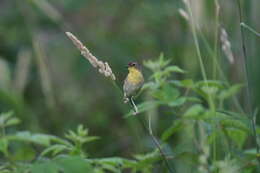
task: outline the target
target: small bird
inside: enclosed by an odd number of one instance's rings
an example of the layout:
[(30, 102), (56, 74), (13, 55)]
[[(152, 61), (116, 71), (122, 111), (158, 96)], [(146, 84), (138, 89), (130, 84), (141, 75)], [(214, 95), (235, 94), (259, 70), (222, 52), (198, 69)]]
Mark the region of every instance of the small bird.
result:
[(124, 102), (126, 103), (130, 100), (131, 105), (134, 107), (135, 113), (136, 115), (138, 112), (138, 110), (133, 100), (133, 98), (141, 88), (142, 87), (144, 82), (144, 78), (142, 73), (140, 64), (139, 64), (136, 62), (130, 62), (127, 67), (129, 72), (124, 82), (123, 88), (124, 94)]

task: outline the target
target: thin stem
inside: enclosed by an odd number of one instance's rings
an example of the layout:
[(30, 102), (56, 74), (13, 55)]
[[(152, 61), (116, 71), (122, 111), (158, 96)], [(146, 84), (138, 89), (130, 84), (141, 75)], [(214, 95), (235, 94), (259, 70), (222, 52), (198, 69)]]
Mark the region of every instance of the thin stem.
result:
[(197, 35), (196, 32), (195, 24), (193, 20), (193, 15), (192, 10), (190, 4), (190, 2), (188, 2), (187, 5), (186, 5), (190, 14), (191, 20), (190, 19), (191, 25), (192, 33), (195, 44), (197, 54), (199, 61), (201, 72), (204, 80), (207, 81), (207, 77), (205, 67), (203, 62), (202, 57), (200, 50), (200, 48)]
[[(190, 1), (186, 1), (186, 3), (185, 3), (190, 15), (190, 23), (192, 31), (193, 38), (195, 43), (196, 50), (199, 62), (202, 75), (203, 79), (206, 83), (207, 88), (209, 88), (208, 82), (207, 81), (207, 77), (205, 67), (203, 62), (199, 44), (198, 38), (196, 30), (196, 24), (194, 23), (192, 10), (191, 7)], [(213, 60), (214, 62), (213, 72), (213, 76), (215, 79), (216, 75), (215, 76), (218, 65), (217, 58), (217, 50), (218, 32), (219, 8), (218, 1), (216, 0), (215, 2), (217, 10), (216, 13), (216, 28), (215, 37), (216, 37), (215, 41), (213, 54), (214, 56)], [(215, 104), (214, 101), (213, 96), (209, 94), (208, 96), (208, 100), (207, 100), (211, 111), (214, 115), (216, 112)], [(215, 162), (216, 158), (216, 139), (214, 136), (213, 147), (213, 159)], [(216, 125), (216, 124), (213, 123), (214, 129)]]
[[(151, 137), (154, 144), (155, 144), (159, 151), (170, 173), (173, 173), (174, 172), (170, 166), (169, 162), (168, 162), (167, 158), (162, 149), (159, 142), (155, 136), (154, 137), (151, 125), (151, 116), (147, 117), (149, 118), (148, 121), (148, 129), (142, 119), (141, 119), (139, 115), (138, 117), (137, 117), (140, 122), (145, 130), (145, 131), (149, 132), (148, 133)], [(135, 116), (138, 112), (137, 108), (132, 98), (131, 96), (130, 98), (130, 103), (133, 107), (135, 112)]]
[(135, 116), (138, 112), (138, 109), (133, 100), (133, 97), (130, 97), (130, 102), (134, 109), (134, 114)]
[[(246, 75), (246, 80), (245, 78), (247, 85), (247, 94), (249, 105), (249, 113), (251, 116), (251, 123), (254, 139), (255, 144), (256, 148), (257, 154), (259, 154), (259, 147), (257, 141), (256, 127), (254, 119), (253, 108), (251, 98), (252, 100), (252, 96), (250, 90), (249, 74), (248, 60), (247, 51), (245, 43), (245, 39), (243, 27), (244, 26), (240, 25), (240, 32), (241, 36), (242, 46), (244, 61), (244, 68)], [(243, 22), (242, 15), (242, 11), (241, 7), (240, 0), (237, 0), (238, 9), (239, 15), (239, 21), (241, 25)], [(260, 158), (258, 158), (259, 163), (260, 162)]]
[[(5, 124), (2, 124), (1, 129), (2, 133), (1, 131), (2, 134), (0, 134), (1, 139), (2, 137), (3, 142), (7, 142), (7, 139), (5, 139), (6, 135)], [(5, 157), (9, 160), (10, 160), (9, 156), (8, 147), (7, 148), (3, 150), (3, 153)]]
[[(194, 23), (192, 10), (191, 8), (190, 1), (187, 1), (186, 4), (186, 8), (187, 6), (190, 16), (190, 23), (192, 31), (193, 38), (195, 43), (196, 50), (199, 61), (201, 71), (203, 79), (206, 83), (207, 88), (209, 88), (207, 80), (207, 77), (205, 67), (203, 62), (201, 53), (196, 30), (196, 24)], [(214, 102), (211, 95), (209, 95), (209, 101), (208, 99), (210, 107), (214, 106)]]
[[(166, 156), (163, 151), (158, 140), (157, 139), (153, 134), (152, 128), (151, 125), (151, 116), (149, 116), (148, 123), (148, 129), (142, 119), (141, 120), (140, 116), (137, 116), (137, 118), (140, 122), (145, 130), (151, 137), (154, 144), (155, 144), (159, 151), (166, 165), (166, 166), (170, 173), (173, 173), (177, 171), (173, 171), (173, 170), (170, 165), (168, 161)], [(130, 97), (130, 102), (131, 106), (133, 106), (135, 112), (134, 114), (135, 116), (138, 112), (138, 110), (134, 102), (132, 97)], [(115, 84), (114, 82), (115, 86), (117, 86), (116, 83)]]
[(152, 119), (151, 115), (148, 115), (148, 124), (149, 132), (152, 136), (153, 135), (152, 126), (152, 122), (151, 117)]
[[(214, 54), (214, 50), (210, 47), (208, 42), (202, 32), (199, 29), (199, 33), (201, 38), (205, 45), (205, 46), (209, 53), (213, 55)], [(212, 60), (216, 62), (213, 63), (215, 63), (219, 73), (220, 73), (220, 74), (222, 78), (227, 84), (229, 87), (230, 85), (230, 84), (220, 66), (219, 62), (214, 59)], [(242, 114), (246, 114), (245, 113), (236, 96), (235, 97), (234, 95), (232, 99), (235, 105), (239, 110)]]
[(257, 36), (260, 37), (260, 33), (255, 30), (246, 24), (242, 22), (241, 24), (240, 22), (240, 26), (241, 26), (245, 28), (250, 31)]
[[(146, 132), (147, 131), (151, 137), (154, 144), (155, 144), (159, 151), (164, 161), (169, 172), (172, 173), (176, 172), (170, 165), (166, 156), (162, 149), (160, 144), (156, 137), (153, 134), (152, 129), (149, 124), (149, 128), (147, 128), (144, 122), (140, 117), (139, 115), (138, 118), (139, 121), (142, 125)], [(148, 120), (150, 121), (150, 119)], [(150, 122), (148, 123), (150, 124)]]
[[(219, 24), (219, 11), (220, 7), (218, 1), (219, 0), (215, 0), (216, 13), (215, 15), (216, 17), (215, 22), (215, 37), (214, 48), (213, 65), (214, 63), (213, 70), (213, 78), (216, 79), (217, 77), (217, 73), (218, 59), (217, 61), (218, 53), (218, 46)], [(217, 145), (216, 136), (214, 136), (213, 143), (213, 157), (214, 163), (217, 159)], [(213, 127), (214, 131), (217, 131), (217, 127), (218, 123), (213, 121)], [(214, 112), (213, 113), (215, 117), (216, 115), (215, 106), (213, 105), (214, 106), (213, 108)]]
[(218, 62), (217, 64), (218, 59), (217, 61), (218, 51), (218, 37), (219, 31), (218, 33), (219, 29), (219, 9), (220, 9), (219, 5), (218, 0), (215, 0), (216, 11), (215, 28), (215, 35), (214, 50), (214, 55), (213, 60), (214, 58), (213, 65), (214, 63), (213, 70), (213, 76), (214, 80), (217, 76), (216, 77), (217, 72), (216, 74), (217, 70), (217, 66)]

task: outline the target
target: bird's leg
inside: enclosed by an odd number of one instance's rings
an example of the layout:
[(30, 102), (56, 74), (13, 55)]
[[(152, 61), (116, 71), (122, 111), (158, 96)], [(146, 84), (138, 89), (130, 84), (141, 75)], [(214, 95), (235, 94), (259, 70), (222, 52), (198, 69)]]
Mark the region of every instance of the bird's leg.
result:
[(138, 109), (133, 100), (133, 96), (130, 97), (130, 102), (134, 109), (134, 114), (135, 116), (138, 112)]
[(129, 98), (127, 97), (125, 93), (124, 94), (124, 99), (123, 97), (124, 103), (128, 103), (129, 102)]

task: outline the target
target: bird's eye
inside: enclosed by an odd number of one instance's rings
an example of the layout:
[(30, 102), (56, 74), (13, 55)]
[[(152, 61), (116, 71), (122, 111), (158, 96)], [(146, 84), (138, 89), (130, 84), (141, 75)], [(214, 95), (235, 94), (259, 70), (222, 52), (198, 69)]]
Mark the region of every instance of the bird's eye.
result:
[(134, 66), (137, 64), (135, 63), (131, 64)]

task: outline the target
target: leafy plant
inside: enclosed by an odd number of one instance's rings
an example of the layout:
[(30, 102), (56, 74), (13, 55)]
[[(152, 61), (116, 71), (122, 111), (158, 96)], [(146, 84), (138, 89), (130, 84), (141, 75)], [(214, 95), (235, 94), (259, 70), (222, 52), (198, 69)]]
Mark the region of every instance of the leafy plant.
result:
[[(140, 113), (147, 113), (148, 116), (149, 134), (153, 135), (149, 111), (153, 109), (163, 109), (171, 122), (168, 127), (162, 130), (161, 141), (164, 143), (160, 146), (168, 159), (172, 158), (174, 163), (183, 162), (188, 159), (193, 165), (195, 172), (220, 172), (253, 171), (256, 167), (256, 160), (258, 156), (255, 150), (247, 147), (247, 142), (251, 135), (250, 119), (242, 112), (236, 112), (226, 108), (225, 104), (232, 104), (231, 100), (243, 85), (239, 84), (231, 86), (224, 82), (215, 80), (199, 81), (197, 82), (190, 79), (177, 80), (174, 74), (184, 74), (185, 72), (177, 66), (170, 65), (170, 62), (161, 55), (156, 61), (147, 61), (143, 64), (154, 73), (150, 77), (142, 90), (149, 95), (148, 100), (138, 105)], [(13, 112), (1, 113), (0, 120), (1, 133), (0, 146), (0, 151), (3, 155), (5, 159), (0, 169), (4, 173), (14, 172), (15, 173), (35, 173), (48, 172), (52, 173), (87, 172), (102, 173), (109, 172), (118, 173), (124, 171), (149, 173), (159, 168), (158, 163), (163, 163), (163, 157), (161, 148), (156, 148), (149, 152), (140, 154), (135, 154), (132, 159), (128, 159), (120, 157), (94, 158), (87, 152), (86, 147), (88, 143), (96, 141), (99, 137), (89, 135), (88, 129), (83, 127), (83, 125), (79, 125), (75, 131), (70, 130), (66, 133), (64, 138), (46, 134), (34, 133), (27, 131), (17, 131), (13, 128), (21, 121), (13, 116)], [(253, 165), (248, 170), (246, 166), (238, 164), (246, 161), (249, 164)], [(179, 168), (177, 164), (171, 164), (171, 167)], [(179, 138), (178, 142), (172, 142), (174, 138)], [(24, 149), (19, 149), (20, 145)], [(187, 155), (190, 157), (182, 157)]]
[[(65, 135), (65, 139), (52, 135), (32, 133), (27, 131), (20, 131), (10, 134), (5, 133), (6, 128), (17, 124), (21, 121), (14, 117), (12, 112), (9, 112), (1, 114), (0, 118), (2, 130), (2, 135), (0, 141), (0, 150), (5, 156), (5, 162), (0, 168), (0, 173), (42, 173), (47, 172), (54, 173), (85, 172), (104, 173), (108, 171), (116, 173), (126, 169), (130, 169), (134, 172), (138, 171), (149, 172), (153, 167), (153, 163), (157, 162), (161, 158), (157, 151), (143, 155), (136, 155), (134, 159), (131, 160), (118, 157), (104, 158), (93, 159), (89, 157), (83, 146), (88, 143), (99, 139), (99, 137), (89, 135), (88, 129), (84, 128), (83, 125), (79, 125), (76, 131), (69, 131)], [(30, 157), (33, 162), (25, 162), (25, 159), (21, 162), (17, 160), (15, 163), (12, 161), (20, 150), (15, 150), (15, 143), (22, 143), (29, 146), (32, 156)], [(33, 145), (41, 146), (42, 150), (39, 156), (37, 158)], [(24, 145), (22, 151), (26, 148)], [(21, 157), (25, 158), (25, 154)], [(11, 153), (10, 150), (14, 150)]]
[[(192, 155), (194, 151), (199, 154), (196, 159), (199, 160), (200, 153), (206, 156), (207, 162), (199, 162), (197, 167), (199, 172), (201, 167), (198, 165), (202, 164), (204, 169), (202, 170), (212, 170), (218, 159), (225, 159), (226, 153), (230, 154), (232, 159), (236, 162), (240, 161), (237, 151), (246, 148), (246, 141), (250, 138), (251, 132), (250, 119), (244, 113), (234, 112), (227, 108), (224, 104), (232, 104), (233, 96), (238, 93), (243, 86), (242, 84), (236, 84), (231, 86), (224, 82), (215, 80), (200, 81), (196, 82), (190, 79), (178, 80), (174, 79), (172, 74), (177, 73), (183, 74), (185, 72), (178, 67), (170, 65), (170, 61), (164, 59), (162, 53), (157, 60), (144, 62), (144, 65), (151, 70), (153, 74), (150, 79), (144, 86), (143, 90), (147, 92), (150, 97), (148, 101), (146, 101), (139, 105), (141, 112), (145, 112), (155, 107), (158, 109), (161, 107), (167, 108), (167, 112), (173, 114), (172, 125), (162, 132), (162, 139), (165, 143), (169, 142), (173, 138), (180, 135), (188, 135), (183, 139), (173, 148), (178, 148), (178, 145), (182, 146), (184, 141), (188, 141), (191, 143), (195, 143), (196, 145), (190, 146), (192, 151), (183, 151)], [(180, 156), (184, 153), (175, 151), (176, 157)], [(188, 134), (191, 130), (193, 135)], [(181, 94), (183, 91), (184, 95)]]

